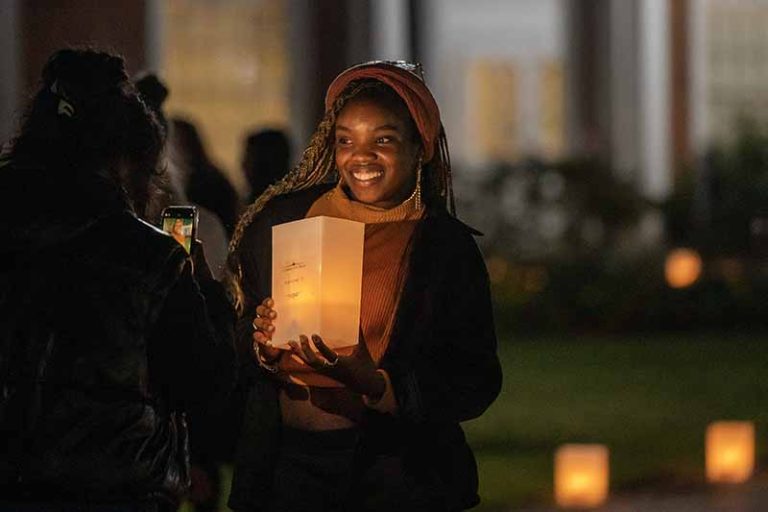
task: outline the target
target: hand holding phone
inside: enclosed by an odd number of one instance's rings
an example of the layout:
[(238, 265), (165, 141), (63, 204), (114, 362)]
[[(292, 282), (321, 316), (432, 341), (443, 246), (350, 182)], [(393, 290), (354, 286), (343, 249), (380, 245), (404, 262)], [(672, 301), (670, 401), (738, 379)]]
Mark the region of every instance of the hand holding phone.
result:
[(169, 206), (162, 211), (162, 230), (169, 234), (190, 253), (192, 247), (192, 243), (196, 236), (198, 216), (196, 207), (192, 206)]
[(213, 281), (215, 279), (211, 271), (206, 258), (203, 245), (199, 240), (192, 241), (191, 257), (194, 277), (199, 281)]

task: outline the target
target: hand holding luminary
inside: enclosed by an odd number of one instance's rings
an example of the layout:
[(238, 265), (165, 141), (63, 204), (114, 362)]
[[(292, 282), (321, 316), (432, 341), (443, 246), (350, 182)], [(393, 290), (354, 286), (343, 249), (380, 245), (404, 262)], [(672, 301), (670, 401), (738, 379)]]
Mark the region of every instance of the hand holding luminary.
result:
[[(298, 341), (289, 341), (290, 351), (315, 370), (340, 382), (353, 391), (365, 396), (374, 401), (383, 395), (386, 387), (386, 380), (377, 369), (361, 334), (357, 344), (349, 355), (340, 355), (327, 346), (318, 334), (311, 335), (313, 349), (307, 336), (301, 334)], [(254, 348), (257, 358), (261, 358), (262, 362), (275, 362), (280, 356), (281, 350), (269, 345), (274, 329), (273, 321), (277, 316), (272, 298), (267, 298), (256, 309), (257, 315), (253, 322), (255, 330), (253, 334)]]

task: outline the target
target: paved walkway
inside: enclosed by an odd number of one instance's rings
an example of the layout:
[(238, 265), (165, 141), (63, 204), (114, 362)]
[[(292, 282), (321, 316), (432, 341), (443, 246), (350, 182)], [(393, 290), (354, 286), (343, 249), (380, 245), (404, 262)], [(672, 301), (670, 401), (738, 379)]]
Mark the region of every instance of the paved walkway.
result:
[[(595, 510), (595, 512), (768, 512), (768, 479), (761, 479), (737, 486), (715, 487), (693, 492), (676, 494), (656, 493), (622, 494), (612, 497), (606, 505)], [(563, 512), (561, 509), (551, 508), (526, 508), (514, 512)]]

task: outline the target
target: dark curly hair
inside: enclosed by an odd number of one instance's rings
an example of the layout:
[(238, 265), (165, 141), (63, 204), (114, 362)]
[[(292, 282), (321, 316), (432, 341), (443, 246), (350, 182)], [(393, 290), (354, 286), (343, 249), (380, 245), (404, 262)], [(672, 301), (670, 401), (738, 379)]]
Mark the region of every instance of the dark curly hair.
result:
[(145, 216), (152, 194), (154, 178), (161, 174), (160, 165), (165, 133), (155, 116), (145, 104), (128, 78), (122, 57), (103, 51), (88, 48), (59, 50), (51, 56), (42, 71), (41, 84), (23, 120), (19, 134), (11, 141), (9, 155), (11, 160), (49, 169), (73, 177), (89, 174), (101, 174), (113, 180), (117, 186), (123, 189), (127, 198), (138, 215)]

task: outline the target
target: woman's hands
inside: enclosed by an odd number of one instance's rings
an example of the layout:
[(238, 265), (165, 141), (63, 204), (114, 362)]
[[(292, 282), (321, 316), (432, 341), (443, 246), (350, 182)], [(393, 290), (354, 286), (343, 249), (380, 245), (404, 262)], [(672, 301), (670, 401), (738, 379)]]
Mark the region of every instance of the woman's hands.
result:
[[(367, 396), (374, 401), (382, 396), (386, 388), (386, 380), (377, 370), (376, 366), (370, 355), (361, 333), (358, 343), (349, 355), (340, 355), (327, 346), (319, 335), (312, 335), (312, 346), (306, 335), (301, 335), (298, 341), (289, 341), (291, 352), (316, 371), (342, 383), (355, 392)], [(256, 309), (256, 316), (253, 321), (254, 332), (252, 336), (254, 351), (263, 363), (271, 364), (280, 357), (281, 350), (270, 345), (275, 328), (272, 322), (277, 318), (273, 298), (266, 298)]]
[(205, 255), (203, 243), (200, 240), (196, 239), (191, 242), (190, 258), (191, 257), (193, 273), (194, 277), (199, 281), (205, 280), (210, 281), (214, 280), (214, 279)]
[(292, 351), (308, 365), (320, 373), (324, 374), (344, 384), (351, 390), (357, 393), (368, 396), (371, 400), (376, 401), (384, 394), (386, 387), (386, 380), (377, 370), (361, 334), (360, 339), (350, 355), (340, 355), (328, 347), (319, 335), (312, 335), (312, 343), (318, 352), (313, 350), (307, 337), (302, 334), (298, 343), (294, 341), (289, 342)]
[(260, 362), (268, 363), (276, 361), (281, 356), (281, 350), (270, 345), (270, 342), (275, 328), (272, 322), (277, 316), (277, 312), (273, 309), (274, 303), (273, 299), (268, 297), (256, 308), (256, 316), (252, 322), (254, 330), (252, 335), (253, 343), (253, 348), (257, 358), (260, 356), (263, 360)]

